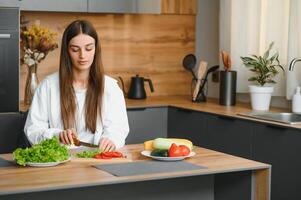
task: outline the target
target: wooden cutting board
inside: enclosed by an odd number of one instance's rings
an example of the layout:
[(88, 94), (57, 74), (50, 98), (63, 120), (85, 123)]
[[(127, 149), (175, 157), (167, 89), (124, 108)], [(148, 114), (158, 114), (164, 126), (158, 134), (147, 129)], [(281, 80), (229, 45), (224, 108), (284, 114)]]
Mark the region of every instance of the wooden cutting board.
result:
[(204, 76), (207, 69), (207, 62), (203, 61), (200, 61), (197, 73), (197, 81), (196, 85), (194, 89), (193, 96), (193, 101), (195, 101), (197, 97), (197, 95), (199, 91), (201, 85), (202, 79)]

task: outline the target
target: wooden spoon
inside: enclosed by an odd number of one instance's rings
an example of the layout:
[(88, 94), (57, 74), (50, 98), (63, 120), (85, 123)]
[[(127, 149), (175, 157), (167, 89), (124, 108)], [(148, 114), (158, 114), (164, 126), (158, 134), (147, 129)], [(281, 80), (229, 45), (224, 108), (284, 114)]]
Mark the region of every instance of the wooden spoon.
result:
[(226, 71), (230, 71), (231, 69), (231, 64), (232, 66), (231, 62), (231, 59), (227, 52), (223, 51), (221, 51), (222, 58), (224, 66)]

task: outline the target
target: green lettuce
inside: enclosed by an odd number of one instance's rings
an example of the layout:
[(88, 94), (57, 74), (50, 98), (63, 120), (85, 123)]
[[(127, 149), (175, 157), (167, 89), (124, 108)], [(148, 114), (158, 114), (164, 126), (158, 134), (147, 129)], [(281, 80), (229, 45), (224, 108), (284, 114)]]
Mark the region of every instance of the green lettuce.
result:
[(22, 149), (20, 148), (16, 149), (13, 153), (14, 158), (19, 165), (25, 166), (27, 162), (45, 163), (48, 162), (58, 162), (66, 160), (70, 157), (68, 150), (66, 146), (61, 144), (58, 137), (54, 137), (50, 139), (47, 139), (38, 144), (33, 145), (31, 148)]
[(92, 158), (97, 154), (101, 153), (102, 152), (98, 149), (96, 150), (88, 151), (84, 151), (76, 154), (77, 157), (80, 158)]

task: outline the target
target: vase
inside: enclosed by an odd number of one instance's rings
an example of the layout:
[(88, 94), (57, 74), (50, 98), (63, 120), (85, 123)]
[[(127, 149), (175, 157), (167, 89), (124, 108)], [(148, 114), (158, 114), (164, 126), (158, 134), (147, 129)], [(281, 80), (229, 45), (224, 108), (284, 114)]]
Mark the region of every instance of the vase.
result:
[(24, 102), (26, 105), (30, 105), (36, 89), (38, 85), (37, 70), (37, 64), (33, 64), (35, 65), (28, 66), (28, 71), (26, 80), (25, 89), (24, 98)]

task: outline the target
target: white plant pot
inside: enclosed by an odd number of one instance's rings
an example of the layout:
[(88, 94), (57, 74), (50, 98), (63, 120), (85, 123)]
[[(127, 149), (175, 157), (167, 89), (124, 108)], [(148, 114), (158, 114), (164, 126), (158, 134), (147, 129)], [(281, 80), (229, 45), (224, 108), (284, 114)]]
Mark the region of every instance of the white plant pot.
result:
[(275, 88), (268, 86), (257, 86), (251, 85), (253, 86), (249, 86), (249, 93), (250, 91), (252, 109), (254, 110), (261, 111), (268, 111), (269, 109), (271, 98), (271, 94), (273, 93), (273, 89)]

